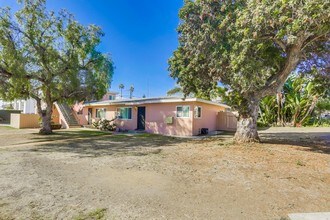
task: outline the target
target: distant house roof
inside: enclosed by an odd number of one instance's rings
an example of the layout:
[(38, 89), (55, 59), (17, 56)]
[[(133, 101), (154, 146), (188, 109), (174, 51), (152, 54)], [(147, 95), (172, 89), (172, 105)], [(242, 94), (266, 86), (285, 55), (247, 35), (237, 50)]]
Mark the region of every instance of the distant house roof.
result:
[(120, 94), (117, 92), (113, 91), (109, 91), (105, 94)]
[(200, 102), (208, 104), (215, 105), (227, 108), (230, 108), (230, 106), (220, 103), (206, 100), (197, 98), (187, 98), (185, 99), (181, 97), (155, 97), (153, 98), (136, 98), (130, 99), (110, 100), (98, 101), (86, 102), (85, 101), (84, 106), (94, 106), (115, 105), (140, 105), (144, 104), (163, 103), (167, 103), (186, 102)]

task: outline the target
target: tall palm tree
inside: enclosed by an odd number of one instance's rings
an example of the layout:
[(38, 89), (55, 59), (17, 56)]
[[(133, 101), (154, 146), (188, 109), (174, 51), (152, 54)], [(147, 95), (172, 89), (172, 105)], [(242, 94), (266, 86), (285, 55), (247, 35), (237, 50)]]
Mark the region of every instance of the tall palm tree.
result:
[(183, 91), (181, 87), (177, 86), (175, 86), (175, 87), (167, 91), (167, 96), (182, 95)]
[(124, 85), (122, 84), (120, 84), (119, 87), (121, 94), (121, 99), (123, 97), (122, 94), (122, 90), (124, 89)]
[(134, 86), (132, 84), (129, 90), (130, 92), (130, 99), (132, 99), (134, 88)]

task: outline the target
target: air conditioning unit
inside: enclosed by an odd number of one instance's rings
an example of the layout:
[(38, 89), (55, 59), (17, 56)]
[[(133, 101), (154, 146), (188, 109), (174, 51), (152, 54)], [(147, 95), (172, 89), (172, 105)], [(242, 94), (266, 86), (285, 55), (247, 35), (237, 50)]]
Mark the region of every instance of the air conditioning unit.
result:
[(168, 124), (173, 124), (174, 118), (175, 117), (166, 117), (165, 119), (165, 123)]
[(209, 133), (209, 129), (207, 128), (201, 128), (201, 130), (200, 134), (203, 135), (207, 135)]

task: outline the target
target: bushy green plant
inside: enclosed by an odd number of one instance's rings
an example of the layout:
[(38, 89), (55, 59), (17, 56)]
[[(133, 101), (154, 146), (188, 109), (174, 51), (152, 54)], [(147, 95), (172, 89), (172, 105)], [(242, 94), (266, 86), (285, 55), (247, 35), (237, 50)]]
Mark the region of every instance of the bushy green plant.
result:
[(264, 124), (268, 124), (270, 126), (277, 124), (282, 126), (286, 125), (299, 126), (318, 126), (325, 122), (318, 122), (322, 113), (329, 110), (330, 102), (328, 98), (326, 98), (329, 89), (315, 77), (305, 78), (298, 74), (290, 76), (286, 82), (281, 93), (278, 93), (278, 96), (267, 96), (261, 100), (260, 105), (258, 121)]
[(115, 120), (100, 119), (102, 120), (99, 120), (95, 122), (93, 122), (93, 126), (98, 129), (102, 131), (115, 131), (116, 129), (116, 124), (112, 122)]
[(258, 128), (266, 128), (270, 126), (269, 123), (266, 123), (261, 120), (258, 120), (257, 123)]
[(304, 126), (319, 127), (330, 127), (330, 118), (310, 118), (304, 125)]
[(265, 127), (273, 125), (276, 120), (276, 98), (273, 96), (268, 96), (264, 98), (263, 98), (261, 102), (260, 101), (259, 116), (257, 123), (258, 127)]

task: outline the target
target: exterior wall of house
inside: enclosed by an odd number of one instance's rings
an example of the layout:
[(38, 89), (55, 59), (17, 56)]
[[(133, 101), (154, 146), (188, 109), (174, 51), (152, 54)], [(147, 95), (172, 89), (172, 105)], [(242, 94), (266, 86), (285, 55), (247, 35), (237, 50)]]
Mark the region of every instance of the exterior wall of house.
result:
[[(84, 106), (82, 114), (77, 116), (81, 117), (80, 123), (84, 125), (88, 124), (88, 109), (92, 107), (92, 122), (99, 119), (96, 118), (96, 109), (101, 108), (106, 108), (106, 119), (110, 120), (116, 117), (117, 108), (122, 107), (132, 107), (132, 119), (126, 120), (120, 119), (116, 119), (115, 123), (119, 129), (133, 130), (137, 129), (137, 111), (139, 106), (145, 107), (145, 128), (146, 132), (151, 133), (169, 135), (187, 136), (198, 135), (201, 128), (208, 128), (210, 132), (217, 130), (217, 115), (219, 111), (225, 111), (224, 107), (198, 102), (179, 102), (175, 103), (160, 103), (146, 104), (131, 106), (126, 105), (88, 106)], [(181, 118), (183, 117), (177, 117), (177, 106), (186, 106), (190, 106), (189, 117)], [(202, 107), (202, 118), (194, 118), (194, 108), (197, 106)], [(172, 117), (173, 119), (172, 123), (167, 123), (165, 119)]]
[[(106, 119), (110, 120), (116, 117), (117, 108), (124, 107), (132, 107), (132, 119), (126, 120), (117, 118), (115, 122), (118, 128), (128, 130), (133, 130), (137, 129), (137, 110), (139, 106), (147, 108), (146, 109), (145, 128), (146, 132), (158, 134), (188, 136), (192, 135), (193, 114), (192, 103), (160, 103), (158, 104), (148, 104), (136, 106), (119, 105), (115, 106), (87, 106), (83, 108), (83, 114), (80, 116), (85, 120), (81, 120), (83, 126), (84, 125), (88, 124), (88, 108), (92, 108), (92, 121), (98, 120), (96, 117), (96, 109), (101, 108), (106, 108)], [(176, 107), (179, 105), (190, 105), (190, 116), (187, 118), (176, 118)], [(167, 117), (173, 117), (173, 123), (168, 125), (165, 121)]]
[(135, 106), (129, 106), (119, 105), (117, 106), (111, 106), (111, 117), (108, 119), (110, 120), (116, 117), (117, 108), (124, 107), (128, 107), (132, 108), (132, 119), (116, 119), (115, 122), (116, 126), (121, 129), (128, 130), (135, 130), (137, 127), (137, 107)]
[(53, 106), (52, 121), (56, 124), (62, 124), (61, 121), (61, 117), (58, 110), (55, 106), (54, 104)]
[(202, 108), (201, 113), (201, 117), (199, 118), (195, 118), (194, 116), (193, 125), (193, 135), (197, 135), (200, 134), (200, 129), (203, 128), (208, 128), (209, 132), (216, 131), (218, 126), (217, 123), (217, 116), (220, 111), (225, 111), (225, 108), (220, 106), (213, 105), (200, 102), (195, 102), (193, 108), (197, 107), (201, 107)]
[(117, 105), (119, 106), (112, 106), (106, 105), (108, 106), (87, 106), (83, 108), (83, 111), (81, 115), (78, 115), (79, 120), (81, 125), (87, 125), (88, 123), (88, 109), (92, 107), (92, 123), (100, 119), (96, 117), (96, 109), (101, 109), (105, 108), (106, 109), (106, 113), (105, 117), (107, 120), (111, 120), (115, 118), (116, 116), (117, 108), (122, 107), (131, 107), (132, 109), (132, 119), (125, 120), (123, 119), (116, 119), (116, 121), (115, 122), (118, 128), (128, 130), (135, 130), (137, 125), (137, 107), (131, 106)]
[[(160, 134), (168, 135), (189, 136), (193, 135), (192, 129), (193, 119), (193, 111), (192, 107), (193, 103), (188, 103), (190, 102), (185, 103), (179, 102), (181, 103), (168, 103), (150, 104), (142, 105), (146, 107), (146, 121), (145, 125), (146, 129), (146, 132)], [(189, 117), (185, 118), (180, 118), (176, 117), (176, 107), (182, 105), (189, 105), (190, 107)], [(164, 120), (169, 117), (173, 117), (173, 123), (169, 124)]]
[(25, 100), (24, 104), (23, 113), (28, 114), (36, 114), (37, 112), (36, 106), (37, 104), (35, 100), (31, 98), (27, 100)]
[(88, 123), (88, 112), (87, 108), (83, 108), (81, 112), (80, 113), (76, 111), (76, 115), (78, 120), (78, 123), (81, 125), (87, 125)]
[(114, 98), (111, 100), (117, 99), (117, 93), (113, 92), (107, 92), (102, 98), (100, 101), (103, 101), (110, 100), (109, 96), (112, 96)]
[[(74, 104), (72, 108), (75, 113), (77, 117), (76, 117), (78, 121), (79, 124), (82, 125), (86, 125), (88, 124), (87, 109), (84, 108), (83, 103), (84, 102), (79, 102), (79, 103)], [(84, 115), (84, 111), (86, 112)]]
[(34, 99), (30, 98), (31, 99), (23, 100), (19, 100), (19, 99), (12, 101), (6, 102), (2, 100), (0, 100), (0, 109), (12, 108), (14, 110), (21, 110), (22, 113), (27, 114), (36, 114), (36, 102)]

